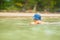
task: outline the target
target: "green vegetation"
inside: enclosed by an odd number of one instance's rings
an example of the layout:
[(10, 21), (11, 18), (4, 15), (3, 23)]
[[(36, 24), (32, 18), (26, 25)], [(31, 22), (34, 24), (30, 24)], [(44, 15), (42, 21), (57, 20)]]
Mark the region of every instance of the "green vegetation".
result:
[(23, 10), (27, 11), (25, 10), (30, 10), (37, 11), (35, 10), (42, 11), (46, 10), (49, 11), (56, 11), (56, 9), (60, 9), (60, 0), (56, 1), (58, 0), (0, 0), (0, 10), (8, 10), (6, 11), (10, 10), (14, 11), (13, 10), (25, 11)]

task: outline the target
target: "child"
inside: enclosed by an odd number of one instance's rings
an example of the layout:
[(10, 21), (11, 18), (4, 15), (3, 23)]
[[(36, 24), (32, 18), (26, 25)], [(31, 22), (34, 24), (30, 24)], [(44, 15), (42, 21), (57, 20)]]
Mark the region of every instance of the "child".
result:
[(34, 22), (30, 23), (33, 24), (41, 24), (41, 15), (39, 13), (35, 13), (33, 17)]

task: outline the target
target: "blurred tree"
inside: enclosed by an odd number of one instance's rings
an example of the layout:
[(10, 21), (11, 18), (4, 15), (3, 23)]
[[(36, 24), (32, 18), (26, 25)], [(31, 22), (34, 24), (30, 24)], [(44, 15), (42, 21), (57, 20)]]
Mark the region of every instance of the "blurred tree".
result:
[(34, 11), (39, 10), (37, 11), (46, 10), (51, 10), (59, 8), (58, 9), (60, 8), (60, 0), (56, 1), (58, 0), (0, 0), (0, 10), (5, 10), (3, 9), (8, 10), (13, 10), (11, 9), (16, 10), (29, 10), (30, 9)]

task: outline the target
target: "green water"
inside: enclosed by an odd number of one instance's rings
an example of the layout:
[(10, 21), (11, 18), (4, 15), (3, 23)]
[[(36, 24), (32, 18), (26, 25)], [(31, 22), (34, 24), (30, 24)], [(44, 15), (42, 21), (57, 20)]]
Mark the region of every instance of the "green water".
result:
[[(45, 24), (31, 25), (29, 24), (32, 20), (28, 18), (24, 19), (23, 17), (23, 19), (19, 18), (0, 18), (0, 40), (60, 40), (60, 24)], [(46, 21), (46, 20), (47, 19), (43, 20)], [(53, 19), (52, 19), (52, 20), (56, 21)], [(58, 21), (58, 20), (57, 19), (57, 21)]]

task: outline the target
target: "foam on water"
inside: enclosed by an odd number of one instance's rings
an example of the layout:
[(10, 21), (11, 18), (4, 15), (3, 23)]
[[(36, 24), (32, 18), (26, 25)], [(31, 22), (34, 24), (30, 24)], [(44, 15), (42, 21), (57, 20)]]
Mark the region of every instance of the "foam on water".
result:
[(43, 24), (60, 24), (60, 22), (46, 22)]
[(49, 36), (50, 35), (51, 35), (55, 33), (51, 30), (44, 30), (44, 33)]

